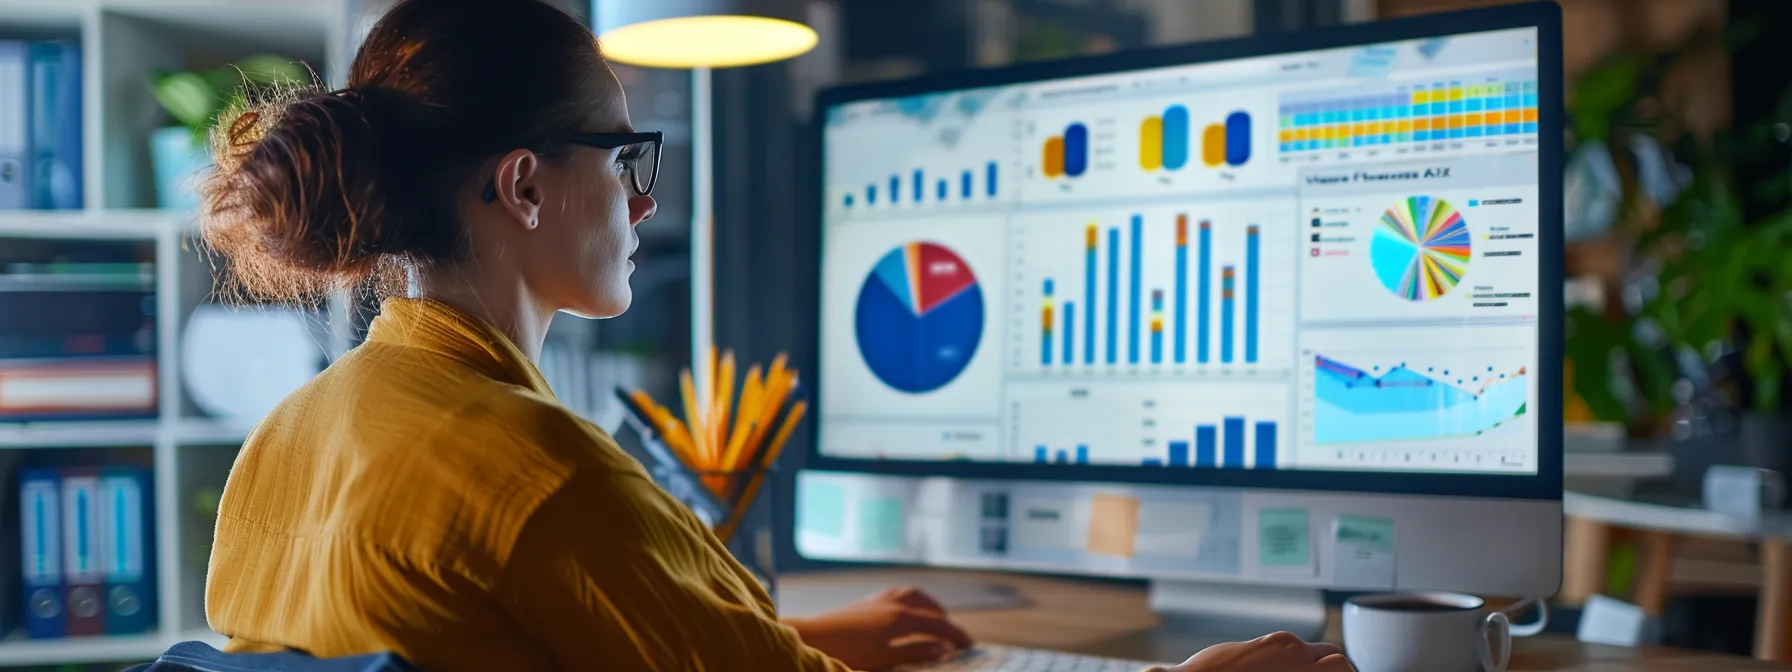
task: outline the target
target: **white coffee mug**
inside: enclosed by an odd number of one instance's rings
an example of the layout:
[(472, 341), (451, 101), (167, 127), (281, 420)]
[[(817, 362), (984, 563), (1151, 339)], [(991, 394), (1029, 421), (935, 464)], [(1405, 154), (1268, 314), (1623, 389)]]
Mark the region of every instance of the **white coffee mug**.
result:
[(1484, 612), (1485, 601), (1472, 595), (1434, 592), (1359, 596), (1346, 601), (1343, 611), (1343, 634), (1346, 653), (1359, 672), (1505, 672), (1511, 655), (1511, 638), (1540, 634), (1547, 621), (1547, 615), (1532, 624), (1513, 626), (1507, 612), (1518, 613), (1531, 603), (1520, 603), (1505, 611)]

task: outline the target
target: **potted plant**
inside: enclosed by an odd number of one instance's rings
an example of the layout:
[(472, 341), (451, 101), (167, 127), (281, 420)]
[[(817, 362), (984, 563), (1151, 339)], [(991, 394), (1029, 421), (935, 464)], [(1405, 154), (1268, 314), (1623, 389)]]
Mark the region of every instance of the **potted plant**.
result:
[(288, 58), (270, 55), (248, 57), (237, 64), (204, 70), (158, 70), (152, 77), (152, 90), (156, 99), (178, 124), (156, 130), (151, 136), (151, 150), (158, 207), (170, 209), (196, 209), (198, 205), (196, 189), (200, 177), (211, 164), (207, 141), (209, 133), (219, 114), (233, 104), (240, 104), (255, 92), (279, 86), (291, 86), (311, 81), (312, 75), (305, 66)]
[(1716, 40), (1706, 38), (1664, 54), (1620, 57), (1584, 77), (1576, 90), (1573, 131), (1577, 143), (1599, 142), (1630, 151), (1612, 151), (1624, 180), (1609, 241), (1620, 251), (1614, 299), (1603, 311), (1584, 306), (1569, 310), (1567, 348), (1574, 394), (1598, 417), (1668, 434), (1707, 453), (1720, 446), (1722, 455), (1703, 455), (1686, 465), (1731, 462), (1792, 473), (1792, 401), (1787, 393), (1792, 365), (1792, 194), (1787, 171), (1749, 184), (1738, 180), (1733, 167), (1792, 135), (1783, 120), (1792, 119), (1792, 91), (1787, 91), (1776, 117), (1704, 138), (1694, 137), (1661, 96), (1658, 85), (1684, 55), (1736, 42), (1735, 34)]

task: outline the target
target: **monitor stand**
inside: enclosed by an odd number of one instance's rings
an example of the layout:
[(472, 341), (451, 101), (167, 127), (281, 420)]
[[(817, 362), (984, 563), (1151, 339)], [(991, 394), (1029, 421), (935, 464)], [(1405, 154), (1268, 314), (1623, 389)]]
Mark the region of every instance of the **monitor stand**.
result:
[(1272, 632), (1288, 631), (1307, 641), (1317, 641), (1324, 636), (1327, 613), (1322, 591), (1315, 588), (1153, 580), (1149, 588), (1150, 605), (1159, 619), (1160, 626), (1077, 647), (1080, 653), (1161, 662), (1180, 662), (1203, 649), (1222, 642), (1250, 640)]

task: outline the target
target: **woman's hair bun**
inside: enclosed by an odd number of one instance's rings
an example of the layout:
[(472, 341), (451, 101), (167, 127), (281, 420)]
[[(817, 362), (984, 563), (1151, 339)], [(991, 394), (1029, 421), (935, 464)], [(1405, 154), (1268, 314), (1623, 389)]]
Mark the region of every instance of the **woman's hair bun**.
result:
[(389, 91), (354, 90), (290, 92), (269, 97), (220, 120), (211, 137), (216, 167), (202, 188), (204, 231), (208, 245), (235, 261), (230, 270), (239, 288), (256, 297), (282, 299), (315, 297), (325, 292), (357, 286), (373, 275), (383, 257), (406, 252), (402, 223), (387, 210), (394, 201), (386, 145), (391, 125), (380, 123), (379, 116), (391, 104)]

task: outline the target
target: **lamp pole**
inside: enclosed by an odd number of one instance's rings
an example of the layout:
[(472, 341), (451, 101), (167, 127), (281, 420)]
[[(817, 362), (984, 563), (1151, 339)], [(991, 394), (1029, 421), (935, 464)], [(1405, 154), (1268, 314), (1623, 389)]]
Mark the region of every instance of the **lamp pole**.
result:
[(709, 352), (714, 342), (714, 309), (713, 264), (714, 215), (711, 82), (711, 70), (705, 66), (691, 69), (692, 107), (692, 223), (690, 235), (691, 247), (691, 366), (697, 386), (705, 391), (713, 382), (713, 373), (709, 369)]

